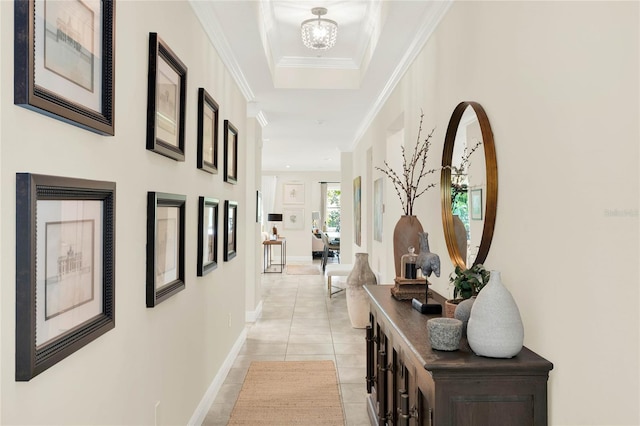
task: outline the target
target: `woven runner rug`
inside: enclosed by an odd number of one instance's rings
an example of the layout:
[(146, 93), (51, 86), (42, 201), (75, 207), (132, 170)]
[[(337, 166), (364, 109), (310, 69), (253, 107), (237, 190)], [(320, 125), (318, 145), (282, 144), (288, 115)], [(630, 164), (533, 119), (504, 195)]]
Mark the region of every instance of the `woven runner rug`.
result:
[(286, 273), (289, 275), (320, 275), (321, 273), (320, 267), (317, 265), (286, 265)]
[(303, 425), (344, 426), (344, 421), (335, 368), (333, 361), (253, 361), (250, 366), (232, 413), (228, 425)]

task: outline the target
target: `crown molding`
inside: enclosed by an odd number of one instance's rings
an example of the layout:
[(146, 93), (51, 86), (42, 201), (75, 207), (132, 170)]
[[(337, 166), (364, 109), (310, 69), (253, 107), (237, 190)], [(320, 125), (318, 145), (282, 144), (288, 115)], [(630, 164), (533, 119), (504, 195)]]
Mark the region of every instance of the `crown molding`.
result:
[(447, 0), (440, 2), (433, 2), (433, 9), (430, 13), (426, 13), (420, 30), (417, 34), (412, 43), (403, 56), (398, 65), (381, 91), (373, 105), (363, 120), (357, 131), (351, 144), (350, 149), (352, 151), (363, 136), (389, 97), (408, 69), (414, 61), (453, 3), (454, 0)]
[(233, 52), (226, 38), (221, 30), (221, 26), (212, 7), (208, 1), (194, 0), (188, 0), (210, 41), (233, 78), (247, 102), (251, 102), (255, 99), (255, 95), (243, 73)]

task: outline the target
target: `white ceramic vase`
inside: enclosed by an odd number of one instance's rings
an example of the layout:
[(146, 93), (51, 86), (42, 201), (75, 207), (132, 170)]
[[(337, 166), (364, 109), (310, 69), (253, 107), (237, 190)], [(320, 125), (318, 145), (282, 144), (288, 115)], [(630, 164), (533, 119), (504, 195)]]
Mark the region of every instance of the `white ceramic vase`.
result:
[(472, 307), (467, 327), (467, 338), (470, 347), (477, 355), (496, 358), (510, 358), (518, 354), (523, 347), (524, 331), (519, 309), (511, 294), (502, 283), (499, 271), (491, 270), (489, 282), (478, 295)]
[(349, 317), (353, 328), (365, 328), (369, 323), (369, 300), (367, 295), (363, 288), (364, 284), (377, 284), (376, 278), (368, 262), (368, 253), (356, 253), (354, 266), (347, 278), (346, 287), (346, 298)]

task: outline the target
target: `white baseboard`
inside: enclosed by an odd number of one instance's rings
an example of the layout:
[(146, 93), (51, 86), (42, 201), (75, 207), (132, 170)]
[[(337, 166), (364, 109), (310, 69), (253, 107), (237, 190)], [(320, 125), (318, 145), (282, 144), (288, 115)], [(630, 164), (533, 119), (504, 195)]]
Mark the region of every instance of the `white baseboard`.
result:
[(261, 316), (262, 312), (263, 303), (261, 299), (258, 305), (255, 310), (251, 311), (246, 311), (245, 316), (245, 321), (249, 323), (254, 323)]
[(226, 358), (218, 372), (209, 386), (188, 423), (189, 426), (200, 426), (203, 422), (221, 387), (234, 362), (247, 338), (247, 329), (244, 328), (237, 339)]

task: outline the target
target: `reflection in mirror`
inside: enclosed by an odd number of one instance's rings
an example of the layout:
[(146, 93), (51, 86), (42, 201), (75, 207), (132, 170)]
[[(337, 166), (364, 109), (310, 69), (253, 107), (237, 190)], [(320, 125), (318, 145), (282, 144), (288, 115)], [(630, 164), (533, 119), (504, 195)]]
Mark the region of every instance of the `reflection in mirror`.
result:
[(497, 171), (492, 132), (487, 118), (481, 106), (474, 102), (463, 102), (457, 106), (452, 115), (446, 135), (442, 161), (441, 194), (443, 213), (443, 222), (448, 250), (453, 263), (463, 268), (468, 268), (477, 263), (482, 263), (485, 259), (492, 239), (497, 197)]
[[(481, 148), (482, 142), (482, 134), (476, 113), (471, 106), (466, 106), (458, 126), (454, 143), (451, 171), (451, 206), (454, 223), (454, 230), (459, 251), (467, 267), (472, 266), (479, 248), (483, 225), (483, 215), (481, 199), (477, 200), (477, 195), (484, 187), (486, 192), (486, 184), (484, 158), (484, 152)], [(475, 196), (471, 196), (472, 192)]]

